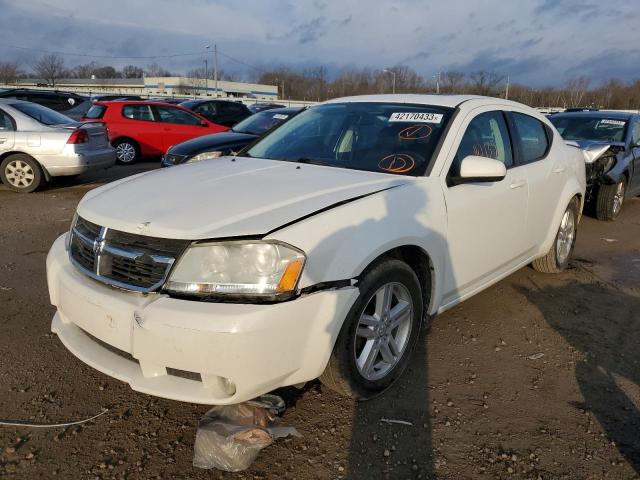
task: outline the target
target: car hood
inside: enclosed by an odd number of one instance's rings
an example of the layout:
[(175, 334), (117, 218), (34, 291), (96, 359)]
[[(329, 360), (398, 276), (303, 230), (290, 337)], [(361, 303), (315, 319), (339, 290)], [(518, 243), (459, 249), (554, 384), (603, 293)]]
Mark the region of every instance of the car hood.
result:
[(78, 215), (99, 225), (126, 232), (156, 237), (193, 240), (215, 238), (262, 235), (298, 219), (343, 202), (413, 181), (411, 177), (289, 162), (241, 157), (223, 157), (216, 160), (183, 165), (177, 168), (152, 171), (103, 186), (88, 193), (78, 207)]
[(572, 141), (574, 140), (564, 142), (569, 145), (577, 147), (581, 149), (585, 160), (585, 163), (590, 164), (594, 162), (599, 158), (603, 156), (611, 147), (615, 147), (618, 151), (625, 148), (625, 143), (623, 142), (592, 140), (582, 140)]
[(228, 145), (234, 145), (238, 143), (244, 142), (248, 143), (258, 137), (253, 135), (228, 131), (224, 132), (206, 135), (191, 139), (171, 147), (167, 153), (179, 155), (192, 155), (206, 151), (213, 151), (217, 148), (222, 148)]

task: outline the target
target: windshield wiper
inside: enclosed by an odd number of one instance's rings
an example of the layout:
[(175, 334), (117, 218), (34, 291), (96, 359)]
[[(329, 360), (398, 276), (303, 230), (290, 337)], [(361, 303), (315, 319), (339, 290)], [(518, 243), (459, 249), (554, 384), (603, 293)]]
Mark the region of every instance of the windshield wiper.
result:
[(303, 157), (302, 157), (292, 161), (298, 163), (309, 164), (325, 166), (332, 166), (330, 163), (319, 160)]

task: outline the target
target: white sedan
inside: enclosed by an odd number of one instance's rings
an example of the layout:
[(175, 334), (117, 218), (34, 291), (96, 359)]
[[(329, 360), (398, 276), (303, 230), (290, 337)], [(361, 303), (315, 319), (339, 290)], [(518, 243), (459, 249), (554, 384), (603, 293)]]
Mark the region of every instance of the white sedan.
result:
[(328, 387), (362, 400), (376, 395), (391, 385), (406, 368), (415, 345), (430, 319), (528, 264), (543, 272), (560, 272), (567, 266), (573, 249), (585, 191), (585, 167), (580, 149), (566, 145), (551, 123), (528, 106), (499, 99), (472, 96), (386, 95), (337, 99), (307, 109), (238, 156), (141, 174), (90, 191), (79, 204), (71, 231), (56, 240), (46, 261), (51, 301), (57, 308), (51, 328), (74, 355), (102, 372), (129, 383), (133, 389), (166, 398), (206, 404), (228, 404), (244, 401), (276, 388), (320, 378)]

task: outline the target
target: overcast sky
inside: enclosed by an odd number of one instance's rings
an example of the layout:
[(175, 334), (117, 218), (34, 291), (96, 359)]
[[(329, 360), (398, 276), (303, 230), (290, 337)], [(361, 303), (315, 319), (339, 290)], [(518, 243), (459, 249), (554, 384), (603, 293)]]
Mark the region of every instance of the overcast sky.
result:
[[(511, 77), (511, 81), (540, 85), (557, 85), (576, 75), (587, 75), (596, 82), (612, 76), (629, 80), (640, 77), (640, 6), (638, 0), (595, 1), (561, 0), (452, 0), (442, 1), (400, 0), (379, 1), (363, 0), (117, 0), (96, 1), (79, 0), (0, 0), (0, 60), (17, 60), (29, 66), (41, 53), (15, 49), (9, 45), (92, 55), (117, 56), (147, 56), (202, 51), (205, 44), (216, 42), (221, 52), (261, 68), (282, 64), (294, 67), (325, 64), (333, 74), (348, 66), (382, 68), (399, 64), (409, 65), (422, 75), (430, 76), (441, 70), (491, 70)], [(203, 66), (203, 55), (156, 59), (167, 68), (180, 72)], [(119, 66), (131, 63), (143, 66), (155, 60), (94, 58), (68, 55), (64, 58), (69, 65), (92, 61)], [(220, 56), (220, 67), (226, 71), (247, 72), (250, 68)]]

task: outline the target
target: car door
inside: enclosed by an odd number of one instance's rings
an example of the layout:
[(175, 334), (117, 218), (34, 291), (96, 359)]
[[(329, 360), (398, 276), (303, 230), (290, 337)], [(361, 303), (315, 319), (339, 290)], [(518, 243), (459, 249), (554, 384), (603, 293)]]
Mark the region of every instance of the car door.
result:
[(630, 184), (628, 190), (632, 196), (640, 194), (640, 118), (634, 116), (631, 121), (630, 129), (631, 129), (630, 152), (632, 156), (632, 163), (633, 165), (631, 170)]
[(171, 146), (192, 138), (209, 133), (213, 133), (202, 122), (198, 117), (182, 109), (170, 106), (156, 105), (154, 107), (158, 120), (162, 125), (163, 148), (165, 152)]
[(0, 108), (0, 153), (8, 151), (12, 149), (15, 143), (15, 124), (12, 118), (4, 111)]
[[(444, 192), (448, 218), (447, 237), (451, 260), (442, 303), (447, 304), (469, 295), (520, 262), (525, 257), (524, 228), (526, 224), (527, 190), (526, 178), (514, 169), (513, 148), (504, 112), (484, 107), (470, 113), (458, 134), (458, 147), (448, 169), (446, 186)], [(507, 169), (506, 177), (502, 181), (462, 183), (456, 183), (461, 161), (468, 155), (478, 155), (503, 161)]]
[(108, 123), (110, 140), (123, 136), (132, 138), (140, 145), (142, 156), (154, 156), (164, 154), (164, 146), (162, 136), (161, 125), (155, 121), (152, 110), (150, 105), (137, 103), (122, 105), (121, 115), (113, 115), (114, 110), (119, 104), (115, 103), (112, 105), (106, 103), (102, 105), (107, 107), (107, 114), (103, 117)]
[(528, 196), (526, 234), (524, 239), (526, 243), (527, 251), (532, 252), (546, 237), (551, 227), (552, 218), (564, 187), (570, 174), (565, 158), (551, 148), (553, 140), (553, 131), (540, 120), (521, 112), (511, 110), (508, 114), (516, 153), (514, 171), (518, 173), (520, 177), (526, 179)]

